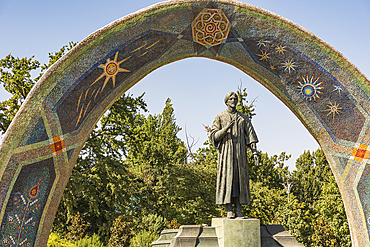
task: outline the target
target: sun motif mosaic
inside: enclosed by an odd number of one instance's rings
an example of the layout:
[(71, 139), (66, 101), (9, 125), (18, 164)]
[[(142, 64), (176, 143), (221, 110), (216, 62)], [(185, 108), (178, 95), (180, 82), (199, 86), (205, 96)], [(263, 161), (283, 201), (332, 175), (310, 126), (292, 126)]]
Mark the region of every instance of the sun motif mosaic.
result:
[(230, 29), (230, 23), (225, 14), (219, 9), (207, 9), (207, 10), (198, 14), (198, 15), (192, 23), (192, 29), (193, 37), (194, 41), (202, 45), (207, 46), (214, 46), (220, 44), (227, 39)]
[(315, 76), (315, 72), (310, 78), (307, 72), (305, 77), (301, 74), (302, 81), (301, 81), (297, 79), (296, 80), (299, 84), (298, 89), (300, 94), (304, 96), (304, 98), (311, 102), (312, 98), (315, 101), (321, 97), (318, 95), (323, 93), (320, 91), (326, 87), (320, 87), (321, 84), (325, 82), (326, 81), (319, 81), (320, 77), (320, 74), (314, 81)]
[(116, 52), (114, 60), (111, 60), (108, 58), (105, 64), (102, 64), (97, 67), (104, 69), (103, 73), (91, 84), (91, 86), (93, 85), (103, 77), (106, 76), (106, 78), (103, 85), (101, 89), (101, 91), (104, 89), (110, 78), (112, 78), (112, 82), (114, 87), (115, 85), (115, 78), (118, 72), (130, 72), (129, 70), (122, 68), (119, 67), (121, 63), (125, 62), (126, 60), (130, 58), (131, 57), (128, 57), (118, 62), (117, 63), (118, 52)]

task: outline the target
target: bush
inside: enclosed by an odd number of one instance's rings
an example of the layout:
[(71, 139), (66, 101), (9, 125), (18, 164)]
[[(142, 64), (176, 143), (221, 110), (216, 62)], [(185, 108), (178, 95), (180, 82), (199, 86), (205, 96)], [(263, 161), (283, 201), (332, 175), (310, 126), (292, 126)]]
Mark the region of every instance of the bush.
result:
[(130, 240), (132, 236), (132, 228), (131, 223), (127, 222), (124, 221), (122, 216), (120, 216), (114, 220), (112, 228), (111, 229), (111, 235), (109, 241), (109, 246), (116, 247), (129, 247)]
[(80, 214), (78, 211), (77, 214), (71, 217), (71, 225), (67, 227), (69, 232), (67, 234), (67, 236), (66, 236), (69, 241), (74, 241), (74, 242), (78, 241), (84, 237), (85, 235), (86, 230), (89, 224), (84, 221), (80, 215)]
[(76, 247), (75, 244), (72, 243), (67, 241), (66, 239), (61, 239), (60, 235), (56, 233), (51, 233), (48, 240), (47, 247)]
[(152, 232), (146, 231), (140, 231), (139, 233), (134, 236), (131, 240), (130, 247), (150, 247), (152, 242), (153, 242), (159, 238), (159, 235), (155, 234), (150, 233)]
[(78, 247), (104, 247), (104, 244), (100, 241), (100, 237), (96, 234), (92, 234), (94, 235), (92, 237), (86, 236), (78, 241), (75, 242), (75, 246)]
[(155, 214), (149, 214), (141, 218), (136, 218), (134, 222), (135, 228), (133, 236), (134, 235), (138, 234), (143, 231), (147, 231), (154, 235), (158, 235), (166, 226), (166, 219), (159, 215)]

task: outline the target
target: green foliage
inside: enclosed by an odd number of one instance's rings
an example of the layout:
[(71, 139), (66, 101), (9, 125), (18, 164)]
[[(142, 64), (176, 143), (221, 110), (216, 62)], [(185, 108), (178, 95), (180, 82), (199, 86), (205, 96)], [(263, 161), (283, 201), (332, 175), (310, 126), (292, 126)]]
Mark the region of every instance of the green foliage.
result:
[(36, 82), (35, 80), (31, 78), (31, 72), (39, 68), (41, 64), (36, 60), (34, 60), (34, 55), (30, 58), (16, 58), (10, 54), (4, 58), (0, 60), (0, 80), (5, 90), (11, 94), (11, 98), (0, 103), (0, 128), (2, 135), (6, 131), (19, 109), (31, 89)]
[(104, 247), (104, 244), (100, 241), (100, 237), (94, 233), (92, 237), (86, 236), (75, 241), (69, 241), (66, 239), (62, 239), (58, 233), (54, 233), (52, 232), (49, 236), (49, 237), (47, 245), (49, 247)]
[(150, 214), (138, 219), (140, 218), (135, 218), (134, 221), (135, 228), (135, 232), (140, 233), (138, 232), (146, 231), (150, 232), (150, 233), (155, 235), (159, 235), (160, 233), (166, 226), (165, 221), (166, 223), (166, 219), (156, 214)]
[(346, 216), (344, 207), (340, 193), (335, 180), (334, 176), (330, 176), (329, 181), (324, 183), (322, 189), (322, 193), (319, 200), (316, 202), (315, 207), (317, 213), (316, 217), (318, 217), (317, 223), (313, 225), (315, 232), (313, 236), (312, 236), (314, 243), (318, 244), (320, 242), (321, 232), (327, 228), (330, 228), (330, 231), (326, 231), (328, 235), (330, 232), (331, 239), (336, 242), (338, 246), (347, 247), (351, 247), (351, 242), (348, 222)]
[(236, 108), (239, 112), (243, 113), (249, 116), (250, 120), (254, 115), (257, 115), (253, 112), (255, 111), (254, 104), (253, 106), (254, 101), (250, 104), (248, 104), (246, 88), (245, 87), (242, 91), (241, 87), (239, 87), (237, 92), (238, 98), (238, 100)]
[(129, 247), (130, 241), (132, 237), (132, 223), (128, 222), (125, 222), (122, 216), (118, 216), (114, 221), (110, 230), (111, 232), (110, 238), (109, 241), (109, 246), (114, 247)]
[(286, 199), (285, 203), (276, 214), (277, 218), (277, 223), (283, 225), (285, 229), (290, 231), (291, 234), (295, 236), (297, 240), (305, 246), (310, 246), (311, 240), (310, 236), (313, 234), (313, 230), (311, 226), (311, 222), (315, 220), (313, 216), (311, 208), (304, 202), (299, 202), (294, 195), (290, 194), (288, 199), (286, 195)]
[(104, 244), (100, 241), (100, 237), (97, 234), (93, 234), (91, 237), (87, 236), (75, 242), (75, 246), (78, 247), (104, 247)]
[(171, 170), (178, 164), (184, 163), (187, 151), (183, 142), (176, 136), (180, 129), (175, 122), (174, 111), (170, 100), (168, 98), (162, 113), (158, 115), (150, 115), (146, 118), (142, 118), (142, 124), (136, 126), (132, 129), (132, 133), (127, 139), (129, 147), (127, 157), (124, 164), (129, 170), (131, 181), (131, 208), (130, 210), (135, 217), (142, 217), (145, 215), (158, 213), (163, 217), (170, 218), (173, 209), (171, 206), (172, 198), (177, 194), (172, 194), (169, 181), (171, 178)]
[(139, 233), (134, 236), (131, 240), (131, 242), (130, 247), (150, 247), (152, 242), (153, 242), (159, 238), (159, 235), (153, 234), (149, 231), (140, 231)]
[(296, 170), (293, 172), (291, 180), (296, 183), (293, 187), (292, 191), (295, 196), (297, 196), (298, 200), (304, 202), (311, 204), (319, 199), (321, 193), (322, 187), (324, 182), (328, 182), (329, 176), (333, 175), (332, 174), (331, 169), (328, 163), (322, 150), (320, 148), (314, 152), (306, 151), (297, 159), (296, 164)]
[(287, 166), (284, 165), (284, 162), (288, 160), (291, 157), (284, 152), (279, 155), (274, 155), (269, 157), (267, 153), (258, 152), (259, 160), (259, 165), (257, 166), (255, 165), (253, 155), (249, 150), (248, 153), (248, 160), (250, 180), (257, 182), (261, 182), (265, 186), (269, 188), (283, 188), (282, 183), (286, 181), (289, 177), (290, 173)]
[(290, 226), (295, 227), (293, 233), (301, 243), (307, 246), (351, 246), (351, 243), (348, 224), (343, 204), (340, 193), (329, 165), (321, 149), (319, 149), (314, 152), (305, 151), (297, 160), (296, 165), (297, 170), (293, 172), (292, 180), (296, 182), (292, 190), (297, 199), (302, 205), (302, 212), (295, 216), (294, 219), (304, 219), (303, 225), (292, 222)]
[(181, 225), (181, 224), (178, 223), (177, 219), (172, 219), (174, 220), (167, 221), (165, 222), (166, 226), (165, 230), (166, 229), (179, 229)]
[(198, 159), (196, 162), (192, 163), (176, 165), (172, 170), (172, 174), (168, 179), (168, 193), (171, 197), (172, 206), (171, 204), (172, 211), (171, 211), (167, 218), (176, 219), (182, 224), (201, 224), (205, 223), (209, 224), (212, 217), (220, 217), (220, 207), (215, 206), (215, 198), (216, 176), (217, 171), (215, 164), (202, 164), (202, 160)]
[(250, 181), (251, 197), (251, 204), (243, 206), (244, 209), (243, 212), (246, 217), (255, 218), (260, 218), (261, 224), (272, 224), (277, 222), (277, 217), (275, 214), (280, 210), (282, 206), (286, 204), (286, 200), (285, 193), (282, 189), (269, 188), (269, 187), (263, 185), (263, 183)]
[(330, 224), (325, 221), (323, 217), (319, 216), (316, 222), (312, 223), (315, 230), (314, 234), (312, 237), (312, 244), (309, 246), (316, 247), (337, 247), (341, 246), (337, 241), (332, 229), (331, 230)]
[(74, 244), (70, 242), (65, 239), (62, 239), (59, 234), (55, 233), (52, 232), (49, 236), (48, 243), (47, 242), (47, 247), (76, 247), (75, 244)]
[(103, 242), (107, 243), (110, 237), (110, 229), (114, 221), (119, 215), (124, 214), (132, 209), (129, 202), (132, 195), (131, 177), (128, 172), (127, 166), (123, 165), (122, 155), (125, 155), (128, 136), (130, 136), (134, 125), (141, 120), (140, 110), (146, 110), (146, 105), (141, 96), (134, 98), (128, 95), (124, 95), (119, 99), (103, 117), (91, 134), (84, 147), (72, 173), (59, 207), (54, 225), (54, 230), (63, 233), (67, 232), (66, 226), (71, 216), (79, 212), (84, 220), (90, 223), (87, 232), (90, 236), (94, 233), (98, 234)]
[[(11, 94), (10, 99), (0, 102), (0, 134), (4, 134), (13, 119), (32, 88), (41, 76), (41, 73), (37, 78), (33, 79), (31, 73), (40, 68), (40, 62), (34, 59), (34, 55), (30, 58), (16, 58), (10, 54), (0, 61), (0, 82), (6, 91)], [(70, 41), (69, 46), (64, 46), (59, 52), (53, 53), (49, 53), (49, 64), (41, 66), (42, 73), (44, 71), (67, 51), (77, 44)]]
[(68, 232), (66, 236), (68, 241), (77, 241), (84, 237), (85, 235), (86, 230), (88, 226), (88, 225), (81, 217), (79, 212), (77, 212), (77, 214), (71, 217), (71, 224), (72, 225), (68, 226)]

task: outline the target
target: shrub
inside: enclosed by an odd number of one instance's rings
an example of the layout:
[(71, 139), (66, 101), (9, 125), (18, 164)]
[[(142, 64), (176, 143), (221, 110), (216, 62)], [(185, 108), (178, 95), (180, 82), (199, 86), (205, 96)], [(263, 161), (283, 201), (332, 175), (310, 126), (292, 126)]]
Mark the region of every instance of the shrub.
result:
[(51, 233), (48, 240), (47, 247), (76, 247), (75, 244), (72, 243), (67, 241), (66, 239), (62, 239), (59, 234), (55, 233)]
[(83, 238), (75, 242), (75, 246), (78, 247), (104, 247), (104, 244), (100, 241), (100, 237), (96, 234), (92, 234), (94, 235), (92, 237), (86, 236)]
[(129, 247), (130, 240), (132, 236), (132, 228), (131, 223), (127, 222), (124, 221), (122, 216), (120, 216), (114, 220), (112, 228), (111, 229), (111, 235), (109, 241), (109, 246), (116, 247)]
[(159, 235), (155, 234), (150, 233), (152, 232), (147, 231), (143, 230), (145, 231), (141, 231), (137, 234), (131, 239), (130, 247), (150, 247), (152, 242), (153, 242), (159, 238)]

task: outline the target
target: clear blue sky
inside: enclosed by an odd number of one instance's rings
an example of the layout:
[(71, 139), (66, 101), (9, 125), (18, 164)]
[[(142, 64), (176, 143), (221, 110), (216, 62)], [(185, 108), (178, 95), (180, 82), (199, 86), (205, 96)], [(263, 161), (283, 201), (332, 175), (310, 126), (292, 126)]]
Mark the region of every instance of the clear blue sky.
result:
[[(168, 96), (172, 99), (178, 124), (184, 128), (185, 124), (189, 134), (199, 139), (198, 147), (207, 139), (202, 123), (209, 126), (218, 112), (224, 111), (223, 97), (227, 92), (236, 90), (241, 80), (248, 91), (250, 101), (257, 97), (256, 112), (253, 122), (260, 141), (258, 148), (272, 155), (285, 151), (293, 157), (287, 164), (293, 169), (295, 159), (305, 150), (314, 150), (318, 148), (318, 144), (293, 114), (273, 95), (258, 83), (237, 69), (229, 65), (208, 59), (193, 58), (179, 61), (163, 67), (151, 73), (129, 91), (136, 95), (146, 91), (146, 100), (151, 113), (160, 113)], [(94, 0), (86, 1), (78, 0), (52, 1), (0, 0), (0, 59), (11, 53), (17, 57), (29, 57), (33, 56), (42, 63), (47, 63), (49, 52), (54, 52), (70, 41), (81, 41), (91, 33), (117, 19), (158, 2), (153, 0), (122, 0), (100, 1)], [(245, 2), (271, 11), (295, 22), (330, 44), (342, 53), (366, 75), (370, 77), (370, 64), (367, 60), (370, 56), (369, 46), (370, 42), (370, 0), (250, 0)], [(0, 100), (6, 100), (9, 96), (0, 86)], [(184, 138), (183, 130), (179, 137)]]

